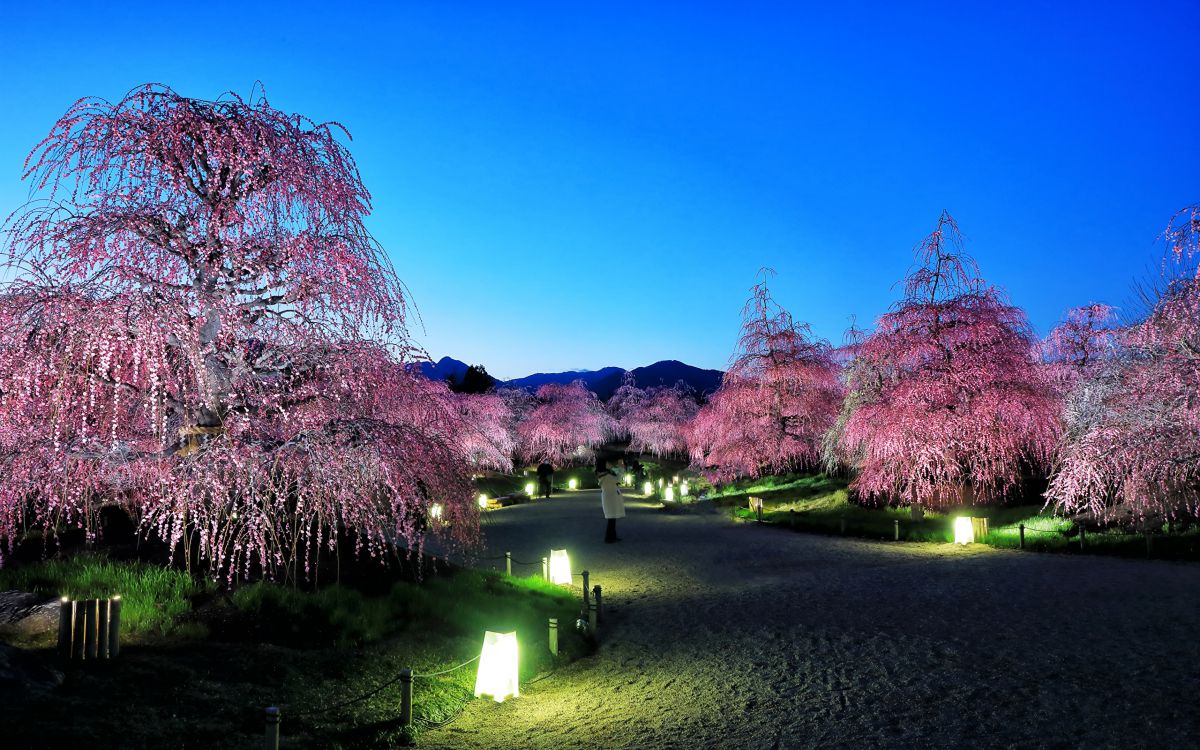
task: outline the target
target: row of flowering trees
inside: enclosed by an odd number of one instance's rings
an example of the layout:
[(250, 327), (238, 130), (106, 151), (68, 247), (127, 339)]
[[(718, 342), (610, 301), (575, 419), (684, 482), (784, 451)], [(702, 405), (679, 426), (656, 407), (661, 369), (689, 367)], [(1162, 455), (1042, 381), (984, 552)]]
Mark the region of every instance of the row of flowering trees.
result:
[(692, 464), (718, 480), (805, 467), (850, 473), (857, 496), (868, 502), (910, 504), (918, 508), (1003, 501), (1048, 483), (1047, 501), (1068, 512), (1085, 511), (1108, 521), (1195, 516), (1200, 508), (1200, 274), (1196, 270), (1200, 208), (1178, 214), (1171, 224), (1171, 272), (1150, 297), (1146, 316), (1120, 327), (1111, 308), (1097, 303), (1072, 309), (1043, 342), (1036, 339), (1024, 313), (983, 280), (974, 261), (964, 253), (954, 219), (943, 213), (934, 232), (917, 246), (915, 268), (905, 280), (903, 296), (868, 334), (852, 328), (842, 349), (836, 352), (775, 304), (763, 284), (757, 285), (744, 314), (743, 335), (722, 385), (687, 428)]

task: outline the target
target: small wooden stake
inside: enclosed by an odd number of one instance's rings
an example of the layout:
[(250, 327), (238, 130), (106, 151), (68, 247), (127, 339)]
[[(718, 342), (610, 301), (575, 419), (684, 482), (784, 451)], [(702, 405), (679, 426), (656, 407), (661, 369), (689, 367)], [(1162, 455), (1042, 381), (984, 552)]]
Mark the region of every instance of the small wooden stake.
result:
[(602, 586), (598, 584), (593, 587), (594, 606), (596, 613), (596, 618), (597, 622), (603, 621), (602, 596)]
[(84, 602), (80, 601), (75, 603), (74, 611), (72, 635), (71, 658), (74, 660), (81, 660), (85, 658), (86, 607)]
[(589, 571), (586, 570), (582, 571), (583, 591), (583, 604), (585, 609), (589, 607)]
[(104, 659), (109, 658), (109, 620), (111, 599), (103, 599), (98, 601), (97, 644), (97, 658)]
[(401, 726), (409, 726), (412, 722), (412, 702), (413, 680), (413, 673), (411, 668), (405, 668), (400, 671), (401, 700), (400, 705), (400, 722)]
[(83, 602), (84, 614), (84, 659), (93, 660), (97, 658), (97, 627), (99, 599), (91, 599)]
[(512, 555), (510, 551), (506, 551), (505, 556), (506, 574), (511, 577), (512, 574)]
[(281, 718), (279, 708), (273, 706), (265, 708), (265, 733), (264, 750), (279, 750), (280, 728), (280, 722)]
[(558, 618), (549, 618), (549, 649), (552, 654), (558, 656)]
[(1025, 526), (1022, 522), (1019, 525), (1019, 545), (1020, 549), (1025, 549)]
[(73, 620), (74, 616), (74, 603), (67, 597), (61, 597), (60, 602), (58, 637), (58, 656), (64, 660), (70, 659), (71, 654)]
[(110, 601), (109, 632), (109, 654), (110, 658), (115, 658), (119, 655), (120, 649), (120, 618), (122, 601), (120, 596), (113, 596)]
[(1079, 539), (1080, 545), (1080, 549), (1083, 550), (1085, 546), (1085, 529), (1081, 524), (1080, 529)]
[(544, 580), (549, 580), (549, 575), (548, 558), (543, 556), (542, 561), (542, 576)]
[(589, 628), (589, 630), (594, 638), (597, 634), (597, 625), (598, 619), (596, 606), (594, 602), (593, 602), (587, 605), (587, 613)]
[(894, 540), (899, 542), (900, 538), (900, 524), (898, 519), (894, 519)]

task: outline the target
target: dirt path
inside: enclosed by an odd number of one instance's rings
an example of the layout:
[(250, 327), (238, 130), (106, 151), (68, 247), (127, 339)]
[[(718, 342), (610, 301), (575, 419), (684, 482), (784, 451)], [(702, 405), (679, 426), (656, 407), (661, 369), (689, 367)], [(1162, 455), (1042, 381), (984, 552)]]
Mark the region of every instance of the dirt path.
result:
[(619, 544), (604, 545), (597, 492), (578, 492), (565, 498), (488, 513), (484, 522), (489, 555), (511, 550), (517, 559), (538, 560), (550, 546), (569, 548), (577, 569), (586, 568), (604, 589), (609, 618), (598, 653), (523, 689), (521, 698), (501, 704), (475, 700), (455, 723), (422, 736), (422, 748), (533, 748), (1086, 747), (1200, 747), (1200, 595), (1200, 565), (1025, 553), (941, 544), (895, 544), (791, 533), (731, 521), (715, 512), (671, 516), (646, 503), (630, 502)]

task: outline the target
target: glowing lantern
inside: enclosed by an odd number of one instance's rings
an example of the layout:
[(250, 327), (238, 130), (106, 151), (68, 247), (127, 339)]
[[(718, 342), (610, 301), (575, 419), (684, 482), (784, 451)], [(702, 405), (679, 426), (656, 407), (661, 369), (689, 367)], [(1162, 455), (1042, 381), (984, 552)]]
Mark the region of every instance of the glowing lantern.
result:
[(439, 521), (442, 519), (444, 510), (442, 505), (439, 503), (435, 503), (430, 506), (429, 515), (432, 520)]
[(674, 484), (678, 484), (680, 480), (678, 475), (674, 475), (676, 476), (673, 476), (672, 481)]
[(653, 491), (653, 484), (648, 481), (644, 483), (643, 491), (645, 495), (650, 495)]
[(486, 494), (480, 494), (478, 498), (478, 502), (480, 509), (486, 509), (488, 504), (488, 498)]
[(680, 486), (680, 490), (681, 496), (685, 497), (689, 495), (689, 484), (685, 479)]
[(627, 486), (632, 486), (634, 481), (634, 477), (632, 473), (627, 473), (624, 477), (624, 484)]
[(672, 486), (667, 486), (665, 489), (664, 499), (669, 502), (674, 500), (674, 491)]
[(974, 530), (971, 518), (967, 517), (956, 517), (954, 521), (954, 543), (962, 545), (966, 545), (974, 542)]
[(658, 485), (660, 489), (663, 488), (664, 484), (664, 479), (660, 477), (658, 481)]
[(576, 490), (578, 487), (578, 480), (575, 478), (570, 478), (568, 482), (568, 486), (570, 490)]
[(475, 697), (486, 695), (491, 697), (497, 702), (503, 702), (507, 697), (519, 697), (518, 682), (518, 647), (516, 633), (498, 633), (487, 631), (485, 636), (481, 653), (474, 692)]
[(551, 583), (562, 585), (571, 585), (572, 581), (572, 576), (570, 562), (568, 554), (566, 550), (551, 550), (549, 561), (549, 579)]
[(532, 483), (526, 483), (524, 486), (524, 491), (527, 496), (532, 498), (534, 495), (535, 485)]

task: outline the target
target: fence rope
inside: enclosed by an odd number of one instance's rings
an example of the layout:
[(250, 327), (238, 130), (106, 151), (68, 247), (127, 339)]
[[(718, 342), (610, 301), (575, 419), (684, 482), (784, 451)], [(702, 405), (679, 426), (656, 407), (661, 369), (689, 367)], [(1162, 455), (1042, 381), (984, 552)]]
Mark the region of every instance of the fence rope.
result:
[[(327, 714), (332, 711), (356, 704), (376, 695), (388, 687), (395, 684), (401, 680), (402, 674), (398, 672), (396, 676), (373, 689), (359, 696), (326, 706), (322, 708), (307, 711), (292, 713), (291, 718), (302, 718)], [(413, 673), (413, 679), (438, 677), (458, 670), (481, 659), (480, 655), (451, 668), (428, 674)]]
[(453, 672), (479, 660), (482, 655), (477, 655), (471, 659), (458, 665), (438, 672), (425, 674), (415, 673), (413, 674), (413, 678), (429, 678), (441, 676)]

